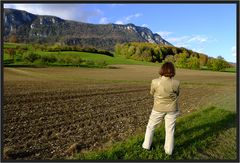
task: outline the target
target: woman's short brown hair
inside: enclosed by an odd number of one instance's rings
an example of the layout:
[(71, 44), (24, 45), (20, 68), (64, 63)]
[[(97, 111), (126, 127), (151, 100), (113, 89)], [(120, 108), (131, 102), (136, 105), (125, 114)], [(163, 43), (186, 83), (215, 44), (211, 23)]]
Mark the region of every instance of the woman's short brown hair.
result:
[(162, 66), (159, 72), (159, 73), (161, 76), (170, 77), (171, 78), (175, 76), (175, 68), (173, 63), (171, 62), (165, 62)]

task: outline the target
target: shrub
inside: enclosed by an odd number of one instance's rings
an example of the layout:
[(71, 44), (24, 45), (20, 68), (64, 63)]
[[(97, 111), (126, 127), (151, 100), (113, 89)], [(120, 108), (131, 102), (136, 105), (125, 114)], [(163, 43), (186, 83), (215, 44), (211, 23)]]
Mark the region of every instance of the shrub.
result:
[(53, 63), (57, 61), (57, 60), (56, 56), (52, 55), (43, 55), (42, 54), (41, 59), (42, 62), (47, 64), (48, 63)]
[(104, 67), (108, 65), (106, 61), (104, 60), (99, 60), (101, 61), (96, 61), (96, 65), (101, 66), (99, 67)]
[(9, 48), (5, 49), (5, 53), (6, 51), (13, 60), (14, 60), (14, 56), (16, 55), (16, 52), (14, 48)]
[(23, 56), (23, 60), (29, 62), (33, 63), (35, 61), (41, 57), (40, 55), (31, 51), (30, 52), (24, 53)]
[(6, 59), (2, 62), (5, 64), (10, 64), (15, 62), (11, 59)]
[(64, 58), (62, 57), (58, 57), (57, 60), (57, 62), (61, 63), (65, 63)]
[(86, 64), (91, 66), (95, 65), (95, 62), (90, 60), (88, 60), (87, 59)]
[(72, 57), (71, 62), (72, 60), (72, 64), (76, 65), (80, 65), (83, 61), (80, 57)]
[(73, 56), (63, 56), (65, 57), (61, 57), (56, 60), (60, 63), (69, 64), (75, 65), (79, 65), (85, 61), (83, 60), (79, 57)]
[(64, 63), (69, 64), (73, 63), (73, 58), (70, 56), (65, 56), (63, 59)]

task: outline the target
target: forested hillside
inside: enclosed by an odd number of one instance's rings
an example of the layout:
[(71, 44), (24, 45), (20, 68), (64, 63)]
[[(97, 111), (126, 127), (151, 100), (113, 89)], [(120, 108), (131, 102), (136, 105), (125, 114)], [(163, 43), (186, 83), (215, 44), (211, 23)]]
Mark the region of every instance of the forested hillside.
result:
[(180, 48), (169, 45), (146, 43), (133, 42), (131, 43), (117, 44), (115, 47), (115, 53), (119, 55), (123, 55), (127, 58), (129, 58), (142, 61), (157, 62), (161, 63), (164, 62), (168, 61), (172, 62), (179, 68), (184, 68), (197, 69), (204, 68), (204, 67), (209, 69), (218, 71), (227, 68), (231, 67), (231, 65), (220, 56), (216, 58), (209, 57), (205, 54), (195, 52), (191, 50), (181, 47)]

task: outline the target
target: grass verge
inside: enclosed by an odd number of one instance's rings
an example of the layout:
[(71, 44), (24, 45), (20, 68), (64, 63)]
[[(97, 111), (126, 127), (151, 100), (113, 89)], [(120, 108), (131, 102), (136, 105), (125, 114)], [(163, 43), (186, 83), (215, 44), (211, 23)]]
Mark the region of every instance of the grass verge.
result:
[[(237, 160), (236, 143), (236, 125), (237, 123), (236, 114), (233, 112), (221, 109), (214, 107), (210, 107), (205, 109), (202, 109), (191, 114), (179, 118), (177, 121), (175, 133), (175, 148), (174, 152), (172, 156), (165, 155), (163, 146), (164, 144), (164, 127), (163, 123), (156, 129), (151, 150), (149, 151), (142, 149), (141, 146), (145, 135), (138, 135), (130, 138), (124, 141), (113, 144), (112, 146), (107, 148), (92, 152), (76, 154), (70, 159), (83, 160), (220, 160)], [(218, 142), (217, 139), (224, 139), (225, 141)], [(230, 134), (225, 134), (225, 131), (230, 132)], [(231, 149), (231, 151), (226, 152), (226, 148), (228, 150)], [(219, 154), (222, 156), (219, 158)], [(224, 146), (225, 148), (221, 148)]]

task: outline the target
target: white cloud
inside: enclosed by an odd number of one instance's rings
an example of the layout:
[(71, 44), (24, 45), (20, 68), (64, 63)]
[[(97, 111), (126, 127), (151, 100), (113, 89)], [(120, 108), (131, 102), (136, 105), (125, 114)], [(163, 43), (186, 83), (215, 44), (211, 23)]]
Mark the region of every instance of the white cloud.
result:
[(192, 50), (199, 53), (205, 53), (204, 50), (204, 48), (192, 48), (194, 49), (190, 49)]
[(144, 27), (148, 27), (148, 25), (147, 24), (143, 24), (140, 26)]
[(8, 4), (4, 4), (4, 8), (13, 8), (15, 9), (24, 10), (31, 13), (39, 15), (51, 15), (59, 17), (63, 19), (80, 21), (84, 22), (88, 22), (90, 18), (95, 17), (101, 16), (103, 14), (101, 10), (97, 9), (93, 10), (87, 10), (85, 6), (81, 4)]
[(130, 15), (124, 18), (126, 22), (127, 21), (130, 21), (131, 19), (140, 17), (142, 14), (138, 13), (132, 15)]
[(114, 23), (116, 24), (125, 24), (120, 20), (119, 20)]
[[(179, 47), (183, 47), (187, 48), (191, 46), (189, 44), (181, 43), (177, 43), (175, 44), (174, 45), (174, 46)], [(171, 42), (170, 41), (170, 43), (171, 43)]]
[(212, 38), (205, 35), (200, 35), (196, 34), (192, 35), (175, 36), (174, 37), (174, 33), (170, 31), (161, 31), (157, 32), (159, 35), (172, 44), (177, 47), (184, 47), (200, 53), (205, 53), (205, 47), (206, 43), (208, 43), (217, 41), (217, 40)]
[[(4, 8), (13, 8), (15, 9), (24, 10), (31, 13), (39, 15), (50, 15), (59, 17), (63, 19), (79, 21), (84, 22), (90, 22), (90, 19), (95, 18), (97, 18), (98, 21), (99, 19), (99, 23), (104, 24), (109, 23), (110, 20), (106, 17), (104, 17), (104, 12), (98, 9), (89, 9), (83, 4), (4, 4)], [(143, 15), (140, 13), (134, 13), (136, 14), (129, 15), (117, 20), (115, 24), (126, 24), (130, 22), (134, 19), (139, 17)], [(113, 6), (120, 6), (125, 4), (110, 4)]]
[(207, 36), (196, 35), (196, 36), (189, 37), (191, 38), (187, 41), (190, 42), (199, 42), (200, 43), (205, 42), (209, 39), (208, 38)]
[(107, 24), (109, 22), (107, 18), (106, 17), (102, 17), (99, 21), (100, 24)]
[(189, 38), (189, 36), (182, 36), (178, 37), (168, 37), (166, 38), (168, 42), (169, 41), (177, 44), (178, 43), (183, 43), (181, 44), (186, 43), (187, 43)]
[(158, 34), (162, 37), (164, 38), (169, 36), (169, 35), (173, 33), (174, 32), (165, 31), (161, 31), (159, 32), (155, 32)]
[(137, 18), (143, 15), (141, 13), (137, 13), (135, 14), (134, 14), (124, 17), (120, 19), (115, 22), (117, 24), (126, 24), (130, 22), (131, 22), (132, 19)]
[(231, 48), (231, 52), (234, 57), (236, 57), (236, 46), (234, 46)]
[(204, 43), (211, 42), (211, 41), (207, 36), (203, 35), (188, 35), (177, 37), (169, 37), (169, 35), (173, 33), (169, 32), (165, 32), (165, 34), (163, 31), (162, 35), (160, 34), (162, 33), (158, 32), (161, 36), (163, 35), (165, 35), (165, 39), (176, 46), (179, 45), (185, 45), (189, 46), (194, 44), (196, 45), (200, 45)]

